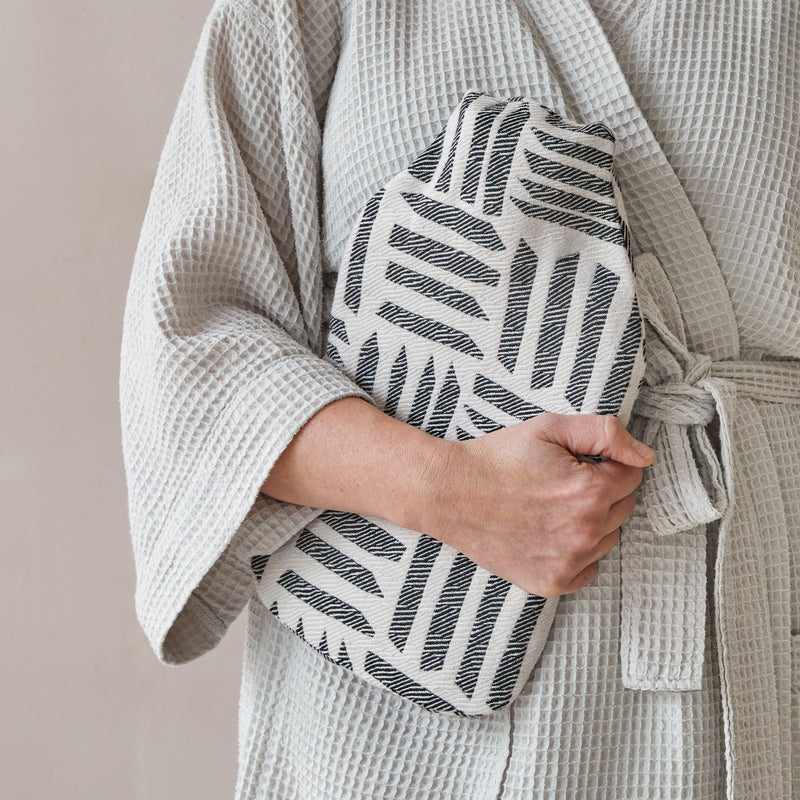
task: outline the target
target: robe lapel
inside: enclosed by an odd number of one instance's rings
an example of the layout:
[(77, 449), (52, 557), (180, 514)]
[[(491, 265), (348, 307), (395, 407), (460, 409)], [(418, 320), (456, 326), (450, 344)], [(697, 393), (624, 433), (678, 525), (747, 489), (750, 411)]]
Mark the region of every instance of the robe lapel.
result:
[(679, 302), (684, 321), (689, 348), (718, 359), (738, 358), (738, 334), (729, 294), (725, 285), (720, 267), (694, 208), (634, 98), (614, 52), (600, 24), (586, 0), (555, 0), (547, 5), (547, 14), (537, 13), (536, 4), (528, 3), (540, 33), (564, 84), (564, 96), (573, 99), (575, 116), (584, 120), (606, 121), (618, 138), (615, 162), (622, 188), (635, 248), (655, 254), (667, 275)]

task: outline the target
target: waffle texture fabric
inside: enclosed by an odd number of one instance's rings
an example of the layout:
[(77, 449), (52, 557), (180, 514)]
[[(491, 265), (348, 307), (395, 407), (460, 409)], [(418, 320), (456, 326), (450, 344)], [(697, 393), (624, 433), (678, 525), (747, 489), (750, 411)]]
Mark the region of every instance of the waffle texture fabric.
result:
[[(695, 2), (656, 0), (518, 0), (370, 3), (365, 0), (218, 0), (209, 16), (166, 143), (137, 251), (125, 312), (120, 383), (123, 440), (137, 575), (136, 610), (153, 647), (164, 663), (183, 663), (211, 649), (246, 605), (249, 613), (240, 707), (238, 800), (394, 798), (783, 798), (800, 795), (800, 597), (798, 591), (800, 535), (800, 416), (795, 373), (800, 351), (800, 136), (800, 12), (794, 0)], [(637, 425), (659, 448), (661, 468), (644, 488), (654, 515), (633, 522), (591, 586), (561, 598), (541, 659), (517, 699), (504, 710), (474, 719), (431, 713), (330, 663), (274, 618), (258, 599), (251, 557), (276, 550), (319, 513), (257, 495), (276, 458), (302, 424), (328, 401), (365, 392), (322, 357), (333, 285), (348, 236), (366, 200), (430, 141), (464, 92), (472, 88), (497, 97), (526, 96), (575, 120), (604, 120), (617, 136), (619, 177), (638, 258), (651, 292), (646, 390)], [(683, 510), (689, 528), (656, 526)]]

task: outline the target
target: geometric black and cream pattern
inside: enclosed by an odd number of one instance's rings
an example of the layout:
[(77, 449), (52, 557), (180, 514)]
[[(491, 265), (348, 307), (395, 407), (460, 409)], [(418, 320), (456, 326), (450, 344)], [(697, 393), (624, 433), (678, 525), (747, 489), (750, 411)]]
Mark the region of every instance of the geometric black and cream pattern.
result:
[[(474, 91), (465, 95), (438, 136), (409, 166), (369, 199), (351, 234), (339, 274), (330, 319), (327, 356), (356, 381), (384, 411), (441, 438), (466, 440), (524, 421), (542, 412), (615, 414), (627, 421), (643, 369), (642, 325), (636, 301), (627, 226), (613, 163), (615, 138), (603, 123), (575, 124), (528, 98), (497, 99)], [(274, 554), (252, 559), (261, 598), (274, 615), (328, 659), (430, 710), (465, 715), (485, 714), (508, 705), (523, 687), (544, 646), (557, 601), (532, 595), (479, 567), (463, 554), (433, 538), (380, 519), (327, 510)]]

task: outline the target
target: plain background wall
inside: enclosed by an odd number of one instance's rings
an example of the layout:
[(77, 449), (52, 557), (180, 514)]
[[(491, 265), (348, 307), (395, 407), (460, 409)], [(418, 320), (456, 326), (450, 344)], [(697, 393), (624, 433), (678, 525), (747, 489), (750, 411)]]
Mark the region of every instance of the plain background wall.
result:
[(0, 276), (0, 499), (3, 521), (0, 598), (3, 615), (0, 684), (3, 696), (0, 741), (0, 797), (17, 800), (212, 800), (233, 796), (236, 766), (236, 718), (244, 619), (240, 619), (217, 650), (189, 665), (170, 669), (158, 663), (136, 621), (133, 607), (134, 575), (121, 453), (117, 389), (122, 312), (132, 260), (158, 157), (211, 0), (90, 0), (46, 0), (36, 3), (6, 3), (0, 32), (0, 225), (2, 253)]

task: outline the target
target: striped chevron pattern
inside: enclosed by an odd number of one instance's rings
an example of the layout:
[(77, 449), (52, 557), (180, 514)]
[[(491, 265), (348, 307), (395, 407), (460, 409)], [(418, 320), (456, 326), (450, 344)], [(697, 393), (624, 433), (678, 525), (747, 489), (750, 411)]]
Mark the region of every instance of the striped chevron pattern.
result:
[[(643, 369), (642, 326), (636, 302), (629, 241), (622, 202), (613, 167), (614, 137), (603, 124), (578, 125), (526, 98), (499, 100), (475, 92), (467, 94), (430, 146), (368, 201), (353, 231), (340, 272), (329, 325), (328, 357), (365, 389), (384, 411), (441, 438), (467, 440), (523, 421), (543, 412), (616, 414), (627, 420)], [(261, 597), (278, 618), (329, 659), (430, 710), (465, 715), (487, 714), (511, 703), (531, 673), (545, 643), (557, 601), (529, 595), (438, 540), (379, 519), (327, 510), (275, 554), (252, 559)]]

